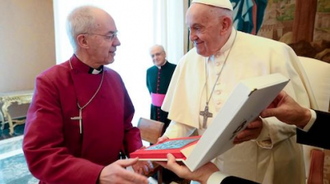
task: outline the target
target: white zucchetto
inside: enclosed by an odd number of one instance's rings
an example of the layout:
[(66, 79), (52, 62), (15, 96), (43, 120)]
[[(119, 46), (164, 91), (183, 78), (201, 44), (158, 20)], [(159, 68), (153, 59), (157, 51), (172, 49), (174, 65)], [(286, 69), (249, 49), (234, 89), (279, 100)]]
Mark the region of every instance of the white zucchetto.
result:
[(222, 8), (228, 9), (232, 11), (233, 11), (233, 7), (230, 1), (231, 0), (193, 0), (192, 3), (198, 3), (202, 4), (209, 5)]

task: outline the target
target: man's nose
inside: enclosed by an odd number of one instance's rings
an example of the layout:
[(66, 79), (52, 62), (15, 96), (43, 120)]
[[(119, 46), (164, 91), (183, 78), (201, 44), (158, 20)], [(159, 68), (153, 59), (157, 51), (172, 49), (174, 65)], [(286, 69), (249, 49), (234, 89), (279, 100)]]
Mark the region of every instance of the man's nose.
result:
[(195, 33), (193, 33), (195, 32), (190, 30), (189, 37), (191, 41), (193, 41), (197, 39), (197, 37)]
[(113, 45), (118, 46), (122, 45), (121, 44), (121, 43), (118, 37), (116, 36), (115, 36), (113, 41)]

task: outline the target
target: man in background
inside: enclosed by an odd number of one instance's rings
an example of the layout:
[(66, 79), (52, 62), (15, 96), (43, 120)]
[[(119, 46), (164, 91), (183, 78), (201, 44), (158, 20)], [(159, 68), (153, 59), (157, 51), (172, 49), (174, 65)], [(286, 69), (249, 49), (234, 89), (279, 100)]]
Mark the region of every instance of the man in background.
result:
[(155, 45), (150, 48), (150, 55), (152, 59), (154, 66), (150, 67), (147, 71), (146, 78), (146, 84), (149, 92), (151, 96), (151, 100), (150, 119), (162, 122), (164, 123), (164, 132), (171, 121), (167, 117), (168, 113), (160, 109), (162, 105), (164, 99), (176, 65), (168, 62), (166, 59), (166, 53), (162, 45)]

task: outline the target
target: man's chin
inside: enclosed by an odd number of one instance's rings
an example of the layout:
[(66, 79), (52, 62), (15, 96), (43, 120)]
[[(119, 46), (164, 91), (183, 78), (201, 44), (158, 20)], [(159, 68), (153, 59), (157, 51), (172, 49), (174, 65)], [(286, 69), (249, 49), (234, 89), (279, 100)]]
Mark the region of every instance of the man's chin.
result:
[(196, 52), (200, 55), (206, 57), (208, 57), (208, 55), (204, 52), (198, 49), (196, 49)]
[(112, 64), (114, 61), (114, 59), (107, 59), (109, 60), (105, 61), (105, 65)]

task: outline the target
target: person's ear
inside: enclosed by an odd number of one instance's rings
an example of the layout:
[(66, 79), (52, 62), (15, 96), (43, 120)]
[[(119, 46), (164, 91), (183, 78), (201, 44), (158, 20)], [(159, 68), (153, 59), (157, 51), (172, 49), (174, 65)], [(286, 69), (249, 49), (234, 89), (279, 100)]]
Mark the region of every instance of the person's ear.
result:
[(79, 47), (84, 48), (88, 48), (89, 46), (88, 47), (88, 42), (87, 38), (85, 34), (81, 34), (77, 36), (77, 45), (78, 43)]
[(223, 17), (223, 19), (221, 23), (222, 27), (221, 31), (221, 35), (223, 35), (227, 33), (227, 32), (231, 30), (232, 24), (232, 20), (228, 17), (224, 16), (226, 17)]

